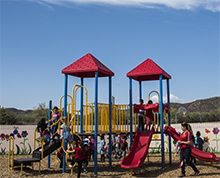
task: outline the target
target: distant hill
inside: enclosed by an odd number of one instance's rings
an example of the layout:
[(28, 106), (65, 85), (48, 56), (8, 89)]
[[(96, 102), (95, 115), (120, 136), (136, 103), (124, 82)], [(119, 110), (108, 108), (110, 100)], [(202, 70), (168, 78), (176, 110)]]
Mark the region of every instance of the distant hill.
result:
[[(214, 98), (202, 99), (198, 100), (188, 103), (172, 103), (170, 104), (171, 108), (177, 109), (177, 110), (182, 106), (186, 108), (187, 112), (199, 112), (201, 106), (201, 112), (209, 112), (213, 110), (219, 109), (220, 107), (220, 97), (212, 97)], [(199, 103), (200, 101), (200, 105)]]
[[(171, 108), (177, 109), (177, 110), (182, 106), (186, 108), (187, 110), (187, 112), (199, 112), (199, 103), (200, 101), (201, 111), (202, 112), (209, 112), (213, 110), (219, 109), (220, 107), (220, 97), (211, 97), (213, 98), (203, 99), (198, 100), (188, 103), (171, 103)], [(14, 108), (7, 108), (7, 110), (12, 112), (17, 115), (25, 114), (30, 115), (33, 113), (33, 110), (21, 110)]]
[(33, 110), (22, 110), (14, 108), (6, 108), (7, 110), (15, 114), (16, 115), (21, 115), (25, 114), (30, 115), (33, 113)]

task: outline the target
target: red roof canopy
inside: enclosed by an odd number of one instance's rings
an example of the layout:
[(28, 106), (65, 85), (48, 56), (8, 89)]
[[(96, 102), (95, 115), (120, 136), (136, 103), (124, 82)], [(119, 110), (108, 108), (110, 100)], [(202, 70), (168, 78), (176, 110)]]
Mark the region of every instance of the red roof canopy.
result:
[(62, 70), (62, 73), (78, 77), (88, 78), (95, 77), (95, 72), (98, 71), (98, 77), (113, 76), (114, 76), (114, 73), (103, 64), (97, 59), (92, 55), (89, 53), (87, 54), (76, 61)]
[(129, 72), (127, 73), (127, 77), (132, 77), (132, 79), (139, 81), (146, 81), (155, 80), (159, 80), (159, 75), (163, 74), (162, 75), (162, 79), (171, 79), (171, 76), (167, 73), (155, 63), (150, 59), (149, 58), (142, 63)]

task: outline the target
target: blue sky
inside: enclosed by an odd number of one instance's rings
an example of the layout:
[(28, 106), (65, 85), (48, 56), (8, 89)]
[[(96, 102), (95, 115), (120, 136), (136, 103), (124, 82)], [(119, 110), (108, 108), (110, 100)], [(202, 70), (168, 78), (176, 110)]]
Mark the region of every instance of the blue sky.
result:
[[(21, 109), (32, 109), (40, 103), (52, 100), (54, 105), (59, 105), (59, 98), (64, 94), (64, 77), (61, 70), (83, 56), (88, 53), (92, 54), (115, 73), (113, 80), (113, 94), (118, 104), (128, 104), (128, 79), (125, 74), (148, 58), (150, 58), (173, 77), (170, 81), (171, 102), (188, 102), (220, 95), (219, 30), (219, 17), (220, 5), (219, 1), (198, 1), (194, 0), (188, 1), (157, 0), (153, 1), (147, 0), (116, 0), (112, 1), (100, 0), (86, 0), (81, 3), (77, 0), (68, 0), (64, 1), (56, 0), (3, 1), (1, 3), (1, 63), (0, 104), (4, 107), (15, 107)], [(108, 78), (99, 78), (99, 102), (108, 102)], [(146, 101), (149, 92), (153, 90), (159, 91), (159, 81), (143, 82), (143, 97)], [(88, 102), (94, 102), (94, 79), (85, 79), (84, 83), (88, 90)], [(80, 79), (73, 77), (69, 77), (68, 93), (72, 95), (72, 88), (74, 84), (80, 84)], [(133, 80), (133, 102), (138, 103), (138, 83)], [(163, 82), (163, 91), (166, 96), (166, 83)]]

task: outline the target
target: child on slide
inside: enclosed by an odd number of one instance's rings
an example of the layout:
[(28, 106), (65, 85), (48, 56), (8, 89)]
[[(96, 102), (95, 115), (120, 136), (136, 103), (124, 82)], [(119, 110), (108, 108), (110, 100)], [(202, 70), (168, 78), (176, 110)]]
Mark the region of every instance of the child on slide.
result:
[[(151, 122), (153, 114), (151, 108), (150, 110), (146, 110), (146, 118), (145, 116), (146, 120), (146, 131), (150, 131)], [(152, 104), (153, 104), (152, 100), (149, 100), (147, 104), (145, 105), (148, 106)]]

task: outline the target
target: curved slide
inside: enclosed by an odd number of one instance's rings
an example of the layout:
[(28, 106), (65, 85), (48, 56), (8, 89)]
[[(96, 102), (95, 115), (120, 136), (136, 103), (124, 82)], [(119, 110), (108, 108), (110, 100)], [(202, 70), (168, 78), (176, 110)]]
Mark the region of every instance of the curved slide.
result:
[[(192, 156), (200, 160), (208, 162), (218, 162), (219, 160), (214, 153), (205, 152), (197, 149), (198, 148), (192, 147), (191, 146), (192, 152)], [(170, 126), (166, 126), (164, 129), (164, 133), (165, 133), (171, 136), (176, 142), (180, 139), (177, 132), (176, 132), (175, 128), (174, 128)]]
[(153, 135), (155, 131), (154, 127), (153, 126), (150, 132), (141, 132), (139, 128), (137, 130), (134, 141), (133, 142), (131, 149), (127, 157), (123, 158), (120, 163), (122, 168), (129, 169), (139, 168), (143, 163), (148, 153), (149, 146), (152, 139), (152, 135)]

